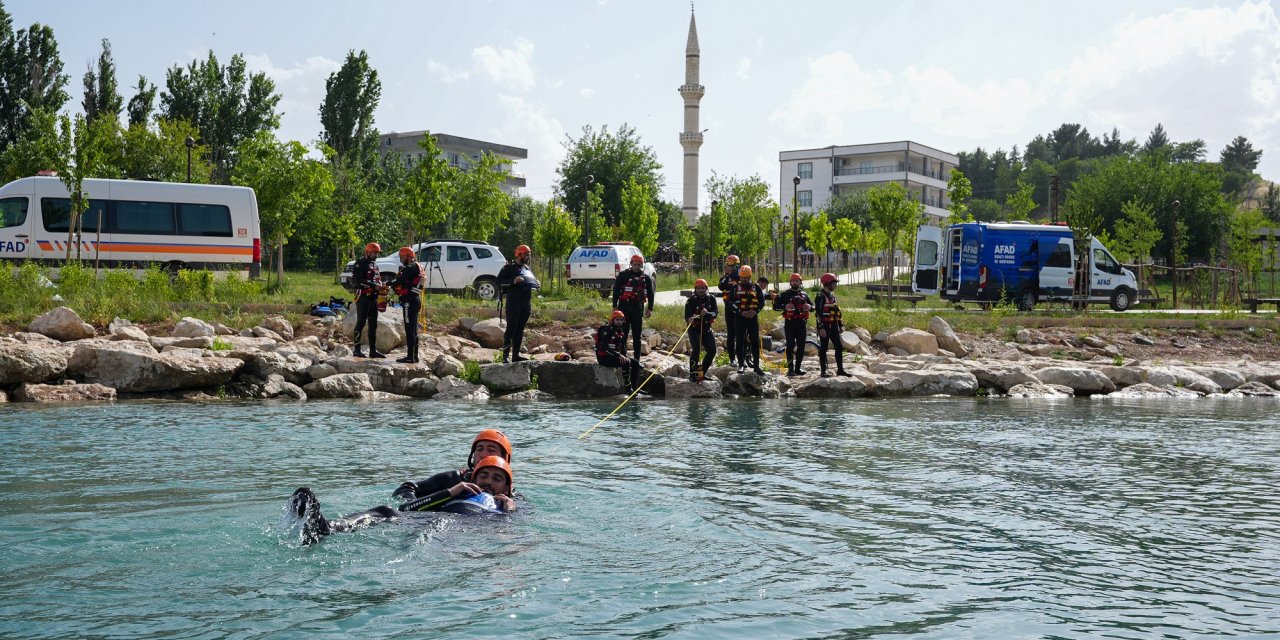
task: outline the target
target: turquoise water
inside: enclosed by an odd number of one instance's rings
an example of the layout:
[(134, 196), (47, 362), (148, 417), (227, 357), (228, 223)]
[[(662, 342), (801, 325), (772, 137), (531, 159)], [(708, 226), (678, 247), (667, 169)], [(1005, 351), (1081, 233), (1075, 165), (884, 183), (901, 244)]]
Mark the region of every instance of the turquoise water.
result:
[[(428, 637), (854, 638), (869, 637), (1137, 638), (1280, 635), (1280, 404), (1267, 401), (1055, 402), (968, 399), (911, 401), (634, 403), (584, 441), (577, 440), (613, 403), (520, 404), (346, 403), (192, 405), (136, 403), (102, 407), (0, 408), (0, 566), (6, 579), (0, 607), (0, 637), (155, 638)], [(501, 426), (512, 436), (521, 509), (507, 518), (432, 514), (332, 537), (304, 549), (285, 526), (281, 508), (294, 487), (311, 485), (329, 516), (382, 504), (400, 481), (461, 465), (472, 434), (481, 426)]]

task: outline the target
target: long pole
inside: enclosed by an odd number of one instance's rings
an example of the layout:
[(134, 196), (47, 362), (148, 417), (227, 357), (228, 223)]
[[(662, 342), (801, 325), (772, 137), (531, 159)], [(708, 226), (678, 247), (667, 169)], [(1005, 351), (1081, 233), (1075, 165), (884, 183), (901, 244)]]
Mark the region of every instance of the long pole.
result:
[(1170, 253), (1171, 258), (1170, 262), (1171, 266), (1172, 282), (1172, 304), (1174, 309), (1178, 309), (1178, 291), (1177, 287), (1178, 283), (1177, 258), (1178, 235), (1177, 228), (1177, 213), (1181, 203), (1177, 200), (1172, 201), (1172, 241)]
[(799, 273), (798, 250), (798, 187), (800, 180), (799, 176), (793, 177), (793, 203), (792, 214), (793, 248), (792, 254), (793, 260), (793, 270)]
[(590, 217), (589, 204), (590, 186), (594, 181), (594, 175), (588, 175), (584, 184), (584, 195), (582, 213), (583, 211), (583, 244), (590, 244)]

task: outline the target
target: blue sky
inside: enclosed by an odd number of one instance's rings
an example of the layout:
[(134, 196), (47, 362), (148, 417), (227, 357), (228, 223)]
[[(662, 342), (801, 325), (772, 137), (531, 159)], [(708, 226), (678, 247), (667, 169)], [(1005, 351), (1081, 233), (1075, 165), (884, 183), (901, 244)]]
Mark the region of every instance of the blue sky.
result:
[[(1270, 2), (930, 2), (733, 2), (725, 0), (697, 4), (703, 82), (702, 127), (707, 128), (700, 174), (759, 175), (777, 187), (779, 150), (908, 139), (949, 151), (1018, 146), (1064, 122), (1080, 122), (1097, 136), (1117, 126), (1124, 137), (1142, 139), (1160, 121), (1174, 140), (1205, 138), (1212, 158), (1237, 134), (1264, 150), (1260, 171), (1266, 178), (1280, 179), (1280, 20)], [(82, 74), (97, 55), (101, 37), (110, 39), (126, 101), (140, 73), (163, 88), (165, 69), (213, 51), (223, 60), (242, 52), (253, 69), (267, 72), (283, 95), (281, 137), (312, 142), (320, 130), (317, 113), (327, 75), (338, 68), (348, 49), (366, 49), (384, 84), (376, 125), (384, 132), (425, 129), (526, 147), (530, 158), (516, 167), (528, 177), (528, 196), (551, 198), (566, 133), (577, 136), (583, 125), (633, 125), (665, 166), (665, 197), (678, 203), (681, 186), (680, 96), (690, 4), (676, 1), (426, 2), (345, 3), (276, 1), (199, 3), (20, 0), (4, 3), (19, 27), (36, 21), (53, 26), (70, 79), (71, 108), (79, 109)]]

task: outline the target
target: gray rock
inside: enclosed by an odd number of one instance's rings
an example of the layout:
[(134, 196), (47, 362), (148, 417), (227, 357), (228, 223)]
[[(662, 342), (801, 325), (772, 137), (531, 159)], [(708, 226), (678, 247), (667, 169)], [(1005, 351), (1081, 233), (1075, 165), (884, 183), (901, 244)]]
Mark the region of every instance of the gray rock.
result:
[(416, 398), (431, 398), (436, 394), (439, 380), (433, 377), (424, 377), (410, 380), (403, 386), (404, 395)]
[(8, 396), (6, 392), (0, 389), (0, 404), (8, 403), (10, 401)]
[(1008, 390), (1008, 396), (1020, 398), (1051, 398), (1074, 397), (1074, 392), (1071, 387), (1053, 384), (1036, 383), (1025, 383), (1016, 385)]
[(478, 319), (470, 317), (465, 316), (457, 318), (457, 325), (462, 329), (469, 332), (477, 321), (478, 323)]
[(505, 322), (498, 318), (489, 318), (477, 322), (471, 327), (471, 331), (481, 345), (485, 347), (497, 349), (503, 347), (503, 340), (505, 332)]
[(1051, 366), (1038, 369), (1034, 374), (1042, 383), (1061, 385), (1071, 388), (1076, 395), (1087, 395), (1111, 393), (1116, 389), (1115, 383), (1100, 371), (1084, 367)]
[(431, 367), (436, 376), (443, 378), (447, 376), (460, 376), (464, 368), (464, 364), (452, 356), (447, 354), (441, 354), (432, 362)]
[(1280, 380), (1280, 363), (1244, 363), (1239, 369), (1240, 373), (1245, 376), (1246, 380), (1250, 382), (1259, 382), (1275, 388)]
[(1207, 378), (1218, 385), (1224, 392), (1232, 390), (1246, 383), (1245, 376), (1237, 371), (1219, 367), (1203, 367), (1193, 366), (1187, 368), (1191, 371)]
[(1200, 398), (1202, 394), (1183, 388), (1157, 386), (1147, 383), (1140, 383), (1109, 394), (1107, 398), (1166, 398), (1170, 397), (1185, 398)]
[(621, 391), (623, 383), (621, 369), (592, 364), (577, 362), (533, 361), (531, 373), (538, 376), (538, 388), (562, 399), (608, 397), (616, 395)]
[(374, 390), (368, 375), (363, 373), (341, 373), (308, 383), (303, 389), (308, 397), (318, 399), (343, 398), (363, 398), (365, 394)]
[(1260, 382), (1247, 382), (1236, 387), (1226, 394), (1228, 397), (1280, 397), (1280, 391), (1279, 391)]
[(251, 329), (253, 336), (263, 338), (267, 338), (278, 343), (287, 341), (284, 337), (265, 327), (257, 326)]
[(486, 400), (490, 398), (490, 394), (485, 387), (467, 382), (452, 376), (448, 376), (439, 380), (434, 397), (437, 400)]
[(158, 354), (149, 344), (133, 341), (114, 341), (110, 342), (82, 343), (77, 346), (67, 364), (67, 374), (76, 379), (103, 384), (123, 393), (135, 393), (212, 388), (225, 384), (244, 366), (244, 362), (235, 358), (213, 357), (192, 357)]
[(753, 397), (777, 398), (785, 394), (790, 388), (790, 383), (784, 378), (767, 374), (763, 375), (748, 371), (739, 374), (735, 371), (728, 376), (724, 384), (722, 393)]
[(504, 395), (497, 398), (501, 400), (528, 401), (545, 401), (554, 400), (555, 398), (552, 394), (539, 390), (530, 389)]
[(1107, 377), (1115, 384), (1117, 388), (1123, 388), (1142, 383), (1146, 381), (1146, 372), (1143, 368), (1123, 366), (1115, 366), (1110, 365), (1096, 367), (1097, 370)]
[(214, 322), (213, 325), (214, 326), (216, 335), (221, 336), (228, 336), (235, 335), (238, 333), (236, 331), (227, 326), (222, 324), (223, 323)]
[(336, 374), (337, 372), (336, 368), (326, 363), (320, 363), (308, 367), (307, 374), (312, 380), (319, 380)]
[(207, 336), (211, 338), (216, 335), (216, 330), (212, 325), (202, 320), (190, 317), (183, 317), (175, 326), (171, 334), (172, 337), (184, 338), (201, 337)]
[(0, 338), (0, 386), (6, 386), (24, 382), (31, 383), (39, 383), (62, 376), (66, 371), (69, 357), (72, 351), (56, 342), (44, 343), (24, 343), (16, 340)]
[(182, 337), (176, 338), (154, 337), (150, 337), (147, 341), (155, 350), (160, 351), (169, 346), (184, 348), (207, 349), (212, 347), (214, 338), (210, 336), (201, 336), (197, 337)]
[(872, 336), (869, 331), (861, 327), (855, 326), (852, 330), (864, 344), (868, 344), (872, 342)]
[(129, 340), (143, 342), (149, 342), (149, 336), (141, 328), (133, 326), (122, 326), (114, 329), (111, 333), (112, 338), (116, 340)]
[(230, 352), (229, 356), (242, 360), (245, 364), (244, 373), (266, 379), (273, 375), (281, 375), (284, 380), (296, 385), (302, 385), (308, 383), (312, 378), (308, 372), (313, 365), (311, 360), (296, 354), (283, 354), (276, 352), (246, 351), (239, 350)]
[(95, 337), (97, 332), (92, 326), (84, 322), (74, 310), (64, 306), (60, 306), (36, 317), (28, 326), (28, 331), (40, 334), (62, 341), (80, 340)]
[(849, 331), (843, 331), (840, 335), (841, 344), (844, 350), (849, 351), (856, 351), (858, 347), (862, 346), (862, 341), (855, 332)]
[(343, 358), (326, 361), (340, 373), (362, 373), (368, 376), (374, 390), (408, 397), (411, 380), (431, 377), (431, 372), (428, 368), (418, 365), (402, 365), (388, 359)]
[(1020, 365), (1001, 362), (983, 362), (969, 368), (970, 372), (976, 377), (982, 387), (995, 389), (1002, 393), (1010, 392), (1014, 387), (1021, 385), (1039, 385), (1041, 381), (1024, 367)]
[(294, 328), (290, 322), (282, 316), (277, 315), (267, 317), (258, 325), (269, 330), (278, 335), (287, 341), (293, 340), (295, 335)]
[(882, 330), (873, 335), (872, 342), (879, 342), (883, 343), (892, 333), (886, 330)]
[(883, 343), (890, 348), (900, 348), (911, 354), (927, 354), (936, 355), (938, 350), (938, 340), (933, 334), (913, 328), (904, 328), (890, 334)]
[(181, 347), (170, 345), (160, 350), (160, 353), (167, 355), (180, 356), (199, 358), (205, 357), (208, 352), (206, 350), (186, 347)]
[(1015, 342), (1024, 345), (1036, 343), (1042, 340), (1040, 336), (1028, 329), (1019, 329), (1015, 335)]
[(62, 344), (59, 340), (37, 333), (23, 331), (15, 333), (11, 336), (13, 339), (26, 344), (35, 345), (43, 345), (45, 346)]
[(285, 380), (285, 378), (279, 374), (272, 374), (266, 379), (262, 393), (265, 398), (290, 398), (298, 400), (303, 400), (307, 399), (306, 393), (298, 386)]
[(1146, 382), (1158, 387), (1181, 387), (1204, 394), (1222, 393), (1222, 388), (1210, 379), (1186, 368), (1169, 366), (1147, 368)]
[(507, 364), (495, 363), (481, 365), (481, 381), (494, 395), (501, 395), (527, 389), (531, 384), (532, 361), (519, 362)]
[(831, 377), (829, 378), (819, 378), (799, 384), (794, 391), (796, 396), (806, 398), (854, 398), (868, 395), (871, 390), (859, 377)]
[(1017, 348), (1020, 351), (1029, 355), (1040, 357), (1051, 357), (1057, 352), (1061, 350), (1061, 347), (1050, 344), (1019, 344)]
[(1149, 346), (1153, 346), (1156, 344), (1155, 341), (1150, 338), (1140, 334), (1135, 334), (1133, 337), (1133, 342), (1140, 345)]
[(906, 348), (896, 347), (889, 347), (886, 352), (890, 355), (901, 357), (905, 357), (911, 355), (911, 354)]
[(928, 331), (935, 336), (938, 347), (951, 352), (959, 357), (967, 356), (970, 352), (969, 348), (963, 345), (952, 328), (945, 320), (938, 316), (932, 316), (928, 325)]
[(344, 358), (353, 356), (353, 351), (350, 346), (343, 344), (332, 344), (328, 355), (332, 358)]
[(55, 385), (24, 383), (18, 387), (14, 395), (14, 400), (18, 402), (49, 403), (113, 402), (118, 394), (115, 389), (99, 384), (69, 384)]
[(685, 377), (670, 376), (665, 379), (665, 398), (670, 399), (715, 398), (722, 397), (722, 383), (716, 377), (709, 377), (699, 383), (692, 382)]
[(1098, 349), (1104, 349), (1111, 345), (1106, 341), (1094, 336), (1086, 336), (1081, 338), (1081, 342), (1086, 346)]
[[(400, 307), (388, 307), (387, 311), (378, 313), (376, 347), (382, 352), (387, 353), (405, 344), (405, 336)], [(354, 311), (345, 315), (339, 327), (338, 331), (344, 336), (351, 339), (353, 343), (364, 345), (367, 349), (368, 340), (363, 330), (360, 336), (354, 336), (357, 315)]]
[(914, 371), (900, 371), (883, 377), (876, 389), (877, 396), (925, 396), (936, 395), (969, 396), (976, 395), (979, 386), (977, 378), (970, 372), (961, 368), (949, 368), (938, 367)]

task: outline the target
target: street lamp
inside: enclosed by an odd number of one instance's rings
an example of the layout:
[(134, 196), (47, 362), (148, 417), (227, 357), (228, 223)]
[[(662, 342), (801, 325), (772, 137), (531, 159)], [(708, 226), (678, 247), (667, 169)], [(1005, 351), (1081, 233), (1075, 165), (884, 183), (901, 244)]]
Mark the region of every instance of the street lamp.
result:
[(798, 252), (798, 189), (801, 179), (798, 175), (793, 178), (793, 198), (792, 219), (793, 241), (793, 269), (799, 273)]
[(1172, 279), (1172, 302), (1174, 310), (1178, 308), (1177, 280), (1178, 276), (1176, 260), (1177, 256), (1178, 233), (1177, 226), (1177, 214), (1180, 207), (1180, 201), (1174, 200), (1172, 203), (1172, 242), (1170, 252), (1171, 259), (1170, 259)]
[(717, 219), (715, 218), (716, 208), (719, 203), (718, 200), (712, 200), (711, 205), (710, 234), (711, 240), (708, 253), (710, 258), (710, 270), (714, 271), (718, 266), (718, 256), (716, 252), (717, 248), (716, 242), (716, 229)]
[(185, 140), (185, 144), (187, 151), (187, 183), (191, 183), (191, 174), (192, 152), (193, 148), (195, 145), (195, 139), (191, 136), (187, 136)]
[(775, 282), (781, 283), (780, 276), (780, 266), (784, 256), (785, 242), (784, 240), (786, 227), (790, 220), (790, 217), (784, 215), (779, 221), (776, 237), (775, 266)]
[(590, 222), (589, 213), (589, 201), (590, 187), (594, 182), (594, 175), (587, 175), (585, 179), (584, 188), (584, 194), (582, 214), (583, 216), (583, 244), (590, 244), (589, 239), (589, 228)]

